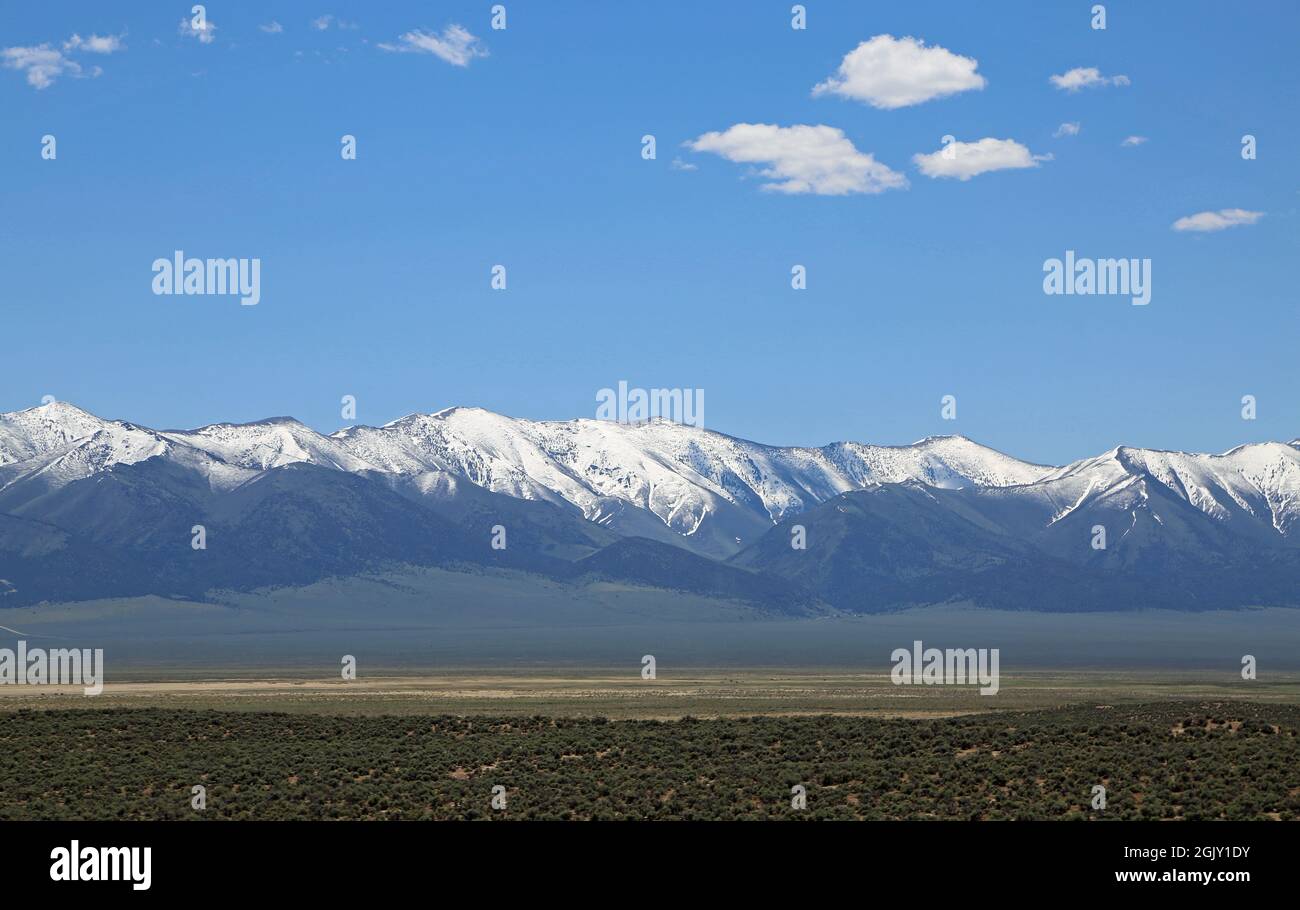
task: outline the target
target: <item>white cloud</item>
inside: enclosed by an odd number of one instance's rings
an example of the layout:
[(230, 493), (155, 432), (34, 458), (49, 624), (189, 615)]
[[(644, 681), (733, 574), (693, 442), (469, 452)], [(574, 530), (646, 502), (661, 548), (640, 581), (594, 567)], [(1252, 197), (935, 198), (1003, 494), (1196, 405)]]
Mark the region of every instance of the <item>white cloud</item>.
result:
[(954, 141), (938, 151), (927, 154), (915, 154), (912, 159), (924, 175), (934, 178), (954, 178), (964, 181), (980, 174), (998, 170), (1032, 168), (1038, 166), (1040, 162), (1053, 160), (1051, 155), (1034, 156), (1024, 145), (1009, 139), (985, 138), (972, 143)]
[(380, 44), (380, 48), (387, 51), (430, 53), (451, 64), (463, 67), (467, 66), (471, 60), (477, 57), (486, 57), (489, 53), (482, 46), (480, 40), (460, 25), (453, 24), (446, 27), (440, 36), (430, 32), (415, 30), (400, 35), (400, 45)]
[(64, 56), (62, 52), (47, 43), (30, 47), (12, 47), (0, 49), (0, 57), (5, 67), (25, 72), (28, 84), (39, 90), (49, 87), (60, 75), (67, 74), (78, 77), (82, 71), (80, 65)]
[(64, 52), (81, 51), (103, 54), (110, 54), (120, 50), (124, 50), (125, 46), (122, 41), (123, 36), (100, 36), (93, 34), (86, 38), (74, 33), (63, 45)]
[(1238, 209), (1225, 209), (1217, 211), (1206, 211), (1183, 217), (1173, 223), (1172, 228), (1176, 231), (1211, 232), (1223, 230), (1230, 227), (1255, 224), (1265, 213)]
[(47, 42), (33, 46), (17, 46), (0, 49), (0, 62), (4, 67), (24, 73), (28, 84), (39, 90), (47, 88), (63, 74), (75, 78), (95, 78), (102, 74), (102, 69), (97, 66), (86, 69), (69, 55), (78, 52), (109, 54), (125, 49), (121, 36), (100, 36), (92, 34), (86, 38), (74, 33), (59, 49)]
[(741, 123), (720, 132), (709, 132), (684, 144), (692, 150), (715, 153), (733, 162), (767, 165), (756, 172), (771, 181), (762, 185), (762, 190), (790, 194), (843, 195), (863, 193), (872, 194), (908, 186), (906, 177), (874, 159), (873, 155), (859, 151), (840, 129), (823, 125), (799, 125), (784, 127), (774, 125)]
[(283, 26), (277, 21), (274, 20), (267, 24), (259, 25), (259, 29), (265, 33), (274, 34), (278, 34), (283, 32)]
[(1135, 147), (1147, 142), (1148, 138), (1144, 136), (1132, 135), (1127, 137), (1122, 141), (1121, 145), (1125, 147)]
[(323, 31), (327, 30), (332, 26), (341, 30), (354, 30), (359, 27), (356, 23), (343, 20), (336, 17), (332, 14), (327, 14), (312, 20), (311, 26), (318, 31)]
[(1118, 75), (1111, 77), (1103, 76), (1096, 67), (1078, 67), (1070, 70), (1063, 74), (1050, 76), (1050, 82), (1058, 88), (1066, 91), (1075, 92), (1083, 88), (1111, 86), (1127, 86), (1132, 84), (1126, 75)]
[(1059, 138), (1065, 136), (1075, 136), (1079, 134), (1081, 130), (1081, 126), (1079, 122), (1065, 122), (1060, 125), (1052, 136)]
[(692, 171), (697, 170), (698, 166), (692, 163), (686, 162), (679, 157), (674, 157), (671, 163), (671, 168), (675, 170)]
[(865, 102), (879, 109), (896, 109), (974, 89), (982, 89), (988, 80), (976, 73), (977, 60), (955, 54), (939, 46), (926, 47), (923, 42), (910, 36), (899, 39), (883, 33), (861, 43), (843, 58), (836, 74), (813, 88), (813, 95), (831, 94)]
[(195, 28), (191, 18), (187, 17), (181, 20), (178, 27), (178, 33), (186, 37), (194, 37), (204, 44), (212, 44), (215, 39), (216, 24), (210, 19), (205, 19), (202, 28)]

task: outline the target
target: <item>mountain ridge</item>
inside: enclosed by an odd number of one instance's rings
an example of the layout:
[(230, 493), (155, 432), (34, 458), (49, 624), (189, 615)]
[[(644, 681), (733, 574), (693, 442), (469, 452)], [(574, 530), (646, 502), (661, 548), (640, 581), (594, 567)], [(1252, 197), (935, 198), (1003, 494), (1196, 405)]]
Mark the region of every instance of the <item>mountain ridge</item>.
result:
[[(1068, 605), (1120, 600), (1178, 603), (1241, 605), (1288, 600), (1300, 554), (1300, 446), (1280, 442), (1248, 443), (1216, 455), (1121, 446), (1059, 467), (1025, 462), (959, 435), (930, 436), (904, 447), (840, 441), (819, 447), (773, 446), (660, 419), (630, 425), (598, 420), (528, 421), (466, 406), (408, 415), (378, 427), (357, 425), (325, 435), (288, 416), (167, 431), (98, 417), (71, 404), (57, 402), (0, 415), (0, 513), (9, 521), (0, 540), (0, 577), (22, 576), (25, 598), (93, 595), (95, 580), (52, 577), (77, 571), (77, 552), (115, 594), (155, 582), (192, 595), (222, 585), (296, 583), (330, 573), (354, 573), (385, 561), (501, 567), (571, 582), (597, 570), (604, 579), (770, 603), (795, 612), (820, 603), (843, 609), (890, 609), (905, 604), (962, 600), (1026, 609), (1040, 576)], [(222, 558), (198, 562), (173, 552), (199, 524), (227, 543)], [(488, 549), (487, 539), (499, 526), (513, 535), (506, 550)], [(790, 545), (796, 524), (809, 537), (806, 552)]]

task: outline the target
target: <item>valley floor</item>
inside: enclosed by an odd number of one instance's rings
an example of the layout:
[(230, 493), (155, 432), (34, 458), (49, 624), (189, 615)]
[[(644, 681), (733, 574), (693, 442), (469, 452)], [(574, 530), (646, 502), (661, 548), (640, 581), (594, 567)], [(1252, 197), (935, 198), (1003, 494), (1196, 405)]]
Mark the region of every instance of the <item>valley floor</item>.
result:
[(641, 679), (639, 664), (627, 668), (526, 670), (364, 670), (348, 681), (301, 669), (160, 671), (137, 668), (109, 678), (99, 696), (84, 696), (80, 687), (0, 685), (0, 714), (21, 710), (100, 710), (135, 708), (303, 713), (345, 716), (407, 715), (514, 716), (664, 720), (731, 717), (832, 715), (919, 718), (1099, 705), (1116, 706), (1147, 702), (1245, 701), (1263, 705), (1300, 705), (1300, 673), (1266, 673), (1251, 682), (1223, 669), (1160, 671), (1071, 670), (1047, 669), (1002, 674), (997, 695), (981, 695), (975, 686), (892, 684), (887, 666), (870, 673), (840, 669), (724, 668), (661, 671), (655, 680)]
[[(0, 819), (785, 818), (887, 819), (976, 818), (1300, 819), (1300, 611), (1275, 609), (1194, 614), (1143, 610), (1102, 614), (1011, 613), (944, 607), (875, 615), (792, 619), (759, 615), (743, 606), (632, 588), (540, 589), (526, 579), (423, 573), (235, 597), (218, 605), (149, 598), (5, 610), (0, 647), (103, 649), (104, 691), (88, 698), (79, 687), (0, 685)], [(919, 639), (927, 646), (1000, 649), (1000, 689), (987, 697), (974, 686), (892, 684), (889, 655)], [(357, 679), (341, 679), (343, 655), (356, 657)], [(641, 678), (643, 655), (656, 656), (657, 678)], [(1090, 808), (1094, 786), (1106, 787), (1107, 809)], [(1240, 677), (1247, 654), (1257, 663), (1258, 679)], [(807, 794), (807, 809), (790, 808), (796, 786)], [(506, 809), (491, 808), (494, 787), (504, 787)], [(191, 808), (196, 786), (203, 788), (206, 809)]]
[[(344, 715), (142, 708), (0, 712), (0, 819), (1139, 819), (1300, 820), (1300, 712), (1293, 689), (1278, 701), (1185, 699), (1142, 704), (1098, 704), (923, 719), (821, 715), (622, 720), (518, 714), (470, 717), (435, 713)], [(716, 696), (693, 691), (682, 698), (694, 708), (721, 704)], [(510, 692), (482, 693), (493, 706), (512, 703)], [(467, 705), (467, 695), (450, 688), (439, 697)], [(174, 695), (141, 692), (142, 703), (160, 703)], [(766, 694), (768, 704), (789, 704), (790, 695)], [(1062, 698), (1036, 686), (1030, 699)]]
[(654, 654), (664, 679), (707, 667), (837, 667), (867, 670), (889, 666), (891, 652), (919, 640), (938, 648), (998, 648), (1003, 675), (1031, 668), (1198, 669), (1239, 670), (1244, 655), (1256, 657), (1261, 680), (1280, 672), (1300, 672), (1300, 609), (1266, 608), (1204, 612), (1133, 609), (1094, 613), (1010, 612), (945, 605), (876, 614), (843, 614), (796, 618), (765, 613), (738, 603), (631, 586), (595, 585), (577, 589), (508, 573), (478, 575), (424, 569), (398, 574), (323, 582), (304, 587), (225, 596), (220, 602), (198, 603), (154, 597), (0, 609), (0, 646), (102, 648), (110, 683), (147, 670), (157, 678), (291, 671), (319, 678), (337, 676), (341, 655), (355, 655), (362, 676), (436, 670), (498, 668), (508, 672), (603, 667), (639, 673), (642, 655)]

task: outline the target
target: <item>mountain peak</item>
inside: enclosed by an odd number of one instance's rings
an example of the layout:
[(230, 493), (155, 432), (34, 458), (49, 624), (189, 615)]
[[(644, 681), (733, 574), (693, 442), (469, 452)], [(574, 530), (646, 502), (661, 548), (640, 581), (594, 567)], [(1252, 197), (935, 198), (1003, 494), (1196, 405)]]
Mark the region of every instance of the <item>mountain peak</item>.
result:
[(41, 411), (49, 413), (73, 413), (85, 415), (89, 415), (89, 412), (69, 402), (57, 400), (53, 400), (29, 410)]
[(426, 413), (422, 411), (411, 412), (387, 422), (377, 428), (366, 425), (361, 425), (345, 428), (347, 430), (372, 429), (387, 429), (393, 427), (430, 420), (444, 420), (460, 412), (466, 412), (475, 411), (485, 413), (492, 413), (480, 408), (469, 408), (462, 406), (454, 405)]
[(959, 434), (938, 434), (927, 436), (911, 444), (917, 446), (935, 444), (952, 441), (966, 443), (973, 442), (969, 438)]
[(37, 406), (18, 411), (0, 414), (0, 419), (10, 419), (25, 415), (53, 420), (77, 419), (107, 422), (93, 414), (77, 406), (65, 401), (54, 400)]

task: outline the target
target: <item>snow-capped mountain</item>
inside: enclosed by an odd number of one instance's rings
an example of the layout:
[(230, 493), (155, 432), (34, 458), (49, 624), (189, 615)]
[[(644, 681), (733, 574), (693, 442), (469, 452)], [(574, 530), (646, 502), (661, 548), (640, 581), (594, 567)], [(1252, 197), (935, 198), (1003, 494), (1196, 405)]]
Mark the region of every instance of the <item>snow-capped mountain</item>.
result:
[[(932, 437), (904, 447), (837, 442), (819, 448), (770, 446), (660, 419), (634, 425), (595, 420), (529, 421), (468, 407), (407, 416), (380, 427), (357, 426), (325, 436), (288, 417), (163, 432), (54, 403), (0, 417), (0, 577), (24, 581), (26, 597), (60, 575), (59, 597), (79, 596), (107, 585), (120, 594), (167, 584), (177, 591), (298, 581), (388, 560), (429, 565), (481, 562), (559, 578), (596, 571), (640, 584), (688, 585), (712, 596), (752, 597), (766, 589), (793, 603), (806, 593), (832, 605), (860, 609), (863, 586), (873, 586), (871, 606), (965, 598), (1017, 607), (1054, 578), (1065, 602), (1085, 605), (1098, 598), (1139, 602), (1146, 585), (1164, 586), (1164, 602), (1279, 603), (1300, 587), (1300, 441), (1243, 445), (1217, 456), (1122, 447), (1060, 467), (1029, 464), (959, 436)], [(220, 555), (186, 562), (176, 555), (197, 523), (225, 542)], [(487, 534), (499, 524), (514, 534), (509, 552), (486, 551)], [(807, 551), (789, 547), (794, 522), (807, 525)], [(1106, 547), (1095, 547), (1099, 527), (1105, 530)], [(758, 585), (753, 572), (777, 573)], [(27, 573), (2, 565), (18, 558)]]
[[(1300, 451), (1289, 445), (1269, 443), (1239, 447), (1218, 457), (1120, 447), (1062, 468), (1031, 484), (943, 489), (909, 481), (850, 492), (784, 521), (731, 559), (733, 564), (778, 574), (816, 592), (821, 599), (843, 609), (870, 610), (952, 601), (1034, 610), (1117, 610), (1137, 606), (1184, 610), (1266, 605), (1300, 605), (1300, 535), (1295, 524), (1300, 490)], [(790, 532), (795, 521), (803, 527), (807, 550), (791, 549)]]
[(929, 437), (909, 446), (883, 446), (841, 441), (818, 448), (770, 446), (660, 419), (638, 424), (582, 419), (561, 422), (520, 420), (477, 408), (454, 407), (430, 414), (413, 414), (379, 427), (351, 427), (326, 436), (286, 416), (246, 424), (216, 424), (189, 431), (156, 431), (121, 421), (101, 419), (69, 404), (60, 402), (0, 416), (0, 490), (35, 476), (54, 488), (114, 467), (160, 457), (201, 473), (214, 490), (230, 490), (269, 470), (300, 462), (346, 472), (390, 475), (422, 490), (456, 479), (515, 498), (552, 503), (616, 531), (644, 533), (654, 525), (705, 552), (732, 553), (782, 519), (850, 491), (911, 481), (938, 488), (1019, 488), (1014, 495), (1043, 502), (1053, 510), (1047, 527), (1099, 503), (1130, 511), (1144, 507), (1146, 484), (1155, 484), (1218, 521), (1261, 522), (1286, 537), (1300, 520), (1300, 442), (1244, 445), (1218, 456), (1123, 447), (1058, 468), (1024, 462), (959, 436)]
[(120, 464), (130, 464), (167, 454), (167, 441), (154, 432), (119, 421), (105, 421), (70, 405), (58, 402), (25, 411), (0, 415), (0, 490), (22, 481), (48, 488), (57, 488)]
[(92, 437), (97, 437), (97, 445), (104, 447), (102, 454), (104, 464), (130, 461), (139, 457), (151, 457), (144, 452), (153, 448), (155, 440), (151, 434), (124, 422), (104, 420), (67, 403), (54, 402), (28, 410), (0, 415), (0, 467), (45, 456), (62, 455)]
[(215, 489), (232, 489), (257, 474), (242, 465), (170, 438), (167, 434), (122, 421), (102, 419), (62, 401), (19, 412), (0, 415), (0, 492), (10, 490), (9, 503), (14, 503), (16, 487), (22, 485), (28, 493), (54, 491), (122, 465), (131, 465), (157, 458), (168, 460), (206, 477)]
[(355, 457), (331, 437), (323, 436), (290, 417), (279, 417), (246, 424), (214, 424), (190, 431), (164, 431), (161, 435), (172, 441), (201, 450), (229, 465), (260, 471), (295, 463), (306, 462), (354, 473), (375, 469), (373, 465)]
[(960, 437), (935, 437), (902, 448), (841, 442), (820, 448), (774, 447), (660, 419), (632, 425), (596, 420), (543, 422), (514, 419), (476, 408), (453, 408), (428, 415), (414, 414), (378, 428), (358, 427), (337, 432), (331, 437), (360, 459), (384, 471), (406, 476), (434, 470), (453, 473), (494, 492), (573, 507), (585, 518), (626, 533), (647, 533), (646, 513), (699, 551), (719, 555), (730, 553), (768, 529), (776, 521), (845, 492), (874, 484), (918, 480), (940, 487), (979, 485), (1003, 486), (1033, 482), (1052, 469), (1019, 461)]
[(1109, 523), (1121, 537), (1145, 521), (1159, 525), (1173, 518), (1168, 503), (1188, 506), (1212, 520), (1214, 525), (1248, 537), (1300, 542), (1295, 532), (1300, 516), (1300, 449), (1280, 442), (1242, 445), (1220, 455), (1184, 453), (1120, 446), (1096, 457), (1079, 461), (1048, 473), (1017, 498), (1038, 500), (1051, 512), (1041, 532), (1048, 536), (1054, 528), (1077, 523), (1080, 517), (1111, 512), (1128, 519)]
[(728, 555), (770, 528), (774, 522), (840, 494), (875, 484), (917, 480), (940, 488), (1029, 484), (1052, 469), (1023, 462), (959, 437), (931, 437), (910, 446), (873, 446), (849, 441), (815, 448), (769, 446), (663, 420), (631, 425), (595, 420), (548, 422), (516, 419), (475, 408), (451, 408), (431, 414), (413, 414), (380, 427), (353, 427), (325, 436), (286, 416), (247, 424), (216, 424), (189, 431), (154, 431), (119, 421), (105, 421), (66, 403), (56, 403), (0, 417), (0, 491), (20, 478), (48, 472), (48, 485), (57, 487), (114, 466), (156, 457), (175, 461), (203, 475), (212, 490), (232, 490), (266, 470), (304, 462), (350, 473), (379, 472), (421, 490), (445, 474), (511, 497), (552, 503), (617, 532), (670, 540), (714, 556)]

